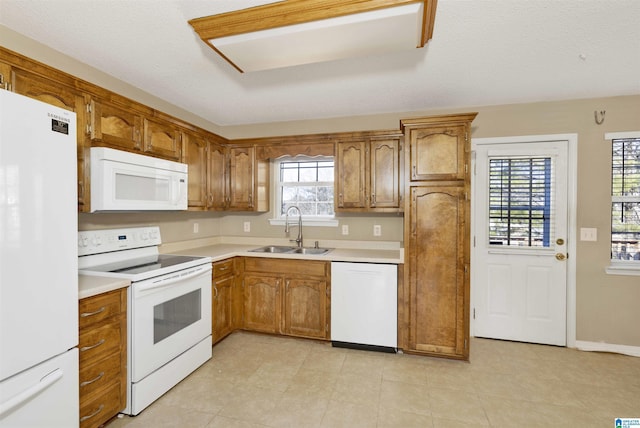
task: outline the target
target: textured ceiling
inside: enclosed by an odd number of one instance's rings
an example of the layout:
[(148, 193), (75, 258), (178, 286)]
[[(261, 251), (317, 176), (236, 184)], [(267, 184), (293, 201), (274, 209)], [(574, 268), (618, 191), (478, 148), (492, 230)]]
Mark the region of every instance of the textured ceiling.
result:
[(426, 110), (580, 98), (640, 94), (640, 0), (438, 0), (433, 38), (425, 48), (405, 52), (241, 74), (203, 43), (187, 23), (189, 19), (267, 3), (261, 0), (0, 0), (0, 24), (53, 48), (221, 126)]

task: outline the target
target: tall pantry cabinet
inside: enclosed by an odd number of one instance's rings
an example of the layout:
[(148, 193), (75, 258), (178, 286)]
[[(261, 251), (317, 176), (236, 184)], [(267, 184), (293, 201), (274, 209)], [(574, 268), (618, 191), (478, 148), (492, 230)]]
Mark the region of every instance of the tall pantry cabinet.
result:
[(470, 125), (477, 113), (440, 116), (416, 119), (402, 120), (401, 124), (405, 137), (405, 223), (404, 227), (405, 257), (404, 299), (405, 317), (401, 322), (407, 325), (404, 336), (400, 338), (402, 346), (407, 353), (418, 353), (464, 360), (469, 359), (469, 319), (470, 211)]

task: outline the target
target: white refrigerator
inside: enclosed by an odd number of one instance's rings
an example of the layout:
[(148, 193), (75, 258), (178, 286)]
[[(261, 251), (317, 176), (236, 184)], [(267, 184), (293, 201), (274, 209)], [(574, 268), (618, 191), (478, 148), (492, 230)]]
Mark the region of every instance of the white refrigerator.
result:
[(78, 370), (77, 204), (76, 121), (75, 113), (0, 89), (0, 428), (38, 427), (77, 427), (79, 423)]

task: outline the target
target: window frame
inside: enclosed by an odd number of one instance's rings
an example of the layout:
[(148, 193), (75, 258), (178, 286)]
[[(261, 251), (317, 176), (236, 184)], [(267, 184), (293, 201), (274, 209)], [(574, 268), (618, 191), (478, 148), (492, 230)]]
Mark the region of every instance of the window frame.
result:
[[(610, 229), (609, 232), (609, 255), (610, 264), (606, 269), (606, 273), (617, 275), (631, 275), (640, 276), (640, 260), (625, 260), (613, 259), (611, 250), (613, 242), (613, 203), (619, 203), (623, 200), (629, 202), (630, 197), (613, 196), (613, 183), (610, 183), (609, 192), (610, 197), (609, 214)], [(628, 132), (619, 132), (605, 133), (604, 139), (609, 142), (612, 152), (614, 140), (629, 139), (640, 139), (640, 131), (632, 131)], [(610, 179), (613, 180), (613, 153), (610, 162)], [(631, 197), (631, 202), (640, 202), (640, 196), (636, 197)]]
[(334, 215), (318, 216), (303, 215), (302, 218), (303, 225), (310, 226), (315, 226), (338, 227), (338, 221), (335, 217), (335, 157), (331, 156), (311, 156), (299, 155), (297, 156), (285, 156), (272, 160), (271, 165), (272, 190), (273, 195), (272, 199), (273, 207), (272, 217), (269, 221), (271, 225), (283, 226), (285, 223), (285, 216), (279, 212), (282, 202), (281, 197), (280, 164), (283, 162), (303, 162), (330, 161), (334, 162), (334, 178), (331, 183), (334, 189), (334, 198), (333, 202), (334, 208)]

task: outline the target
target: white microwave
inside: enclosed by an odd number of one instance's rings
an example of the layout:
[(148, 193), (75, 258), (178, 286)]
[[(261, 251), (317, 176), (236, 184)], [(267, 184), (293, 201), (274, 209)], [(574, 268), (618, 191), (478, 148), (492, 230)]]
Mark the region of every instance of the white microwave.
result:
[(91, 212), (112, 211), (141, 211), (186, 210), (187, 206), (188, 178), (188, 166), (185, 164), (108, 148), (98, 147), (92, 147), (90, 151), (91, 167)]

